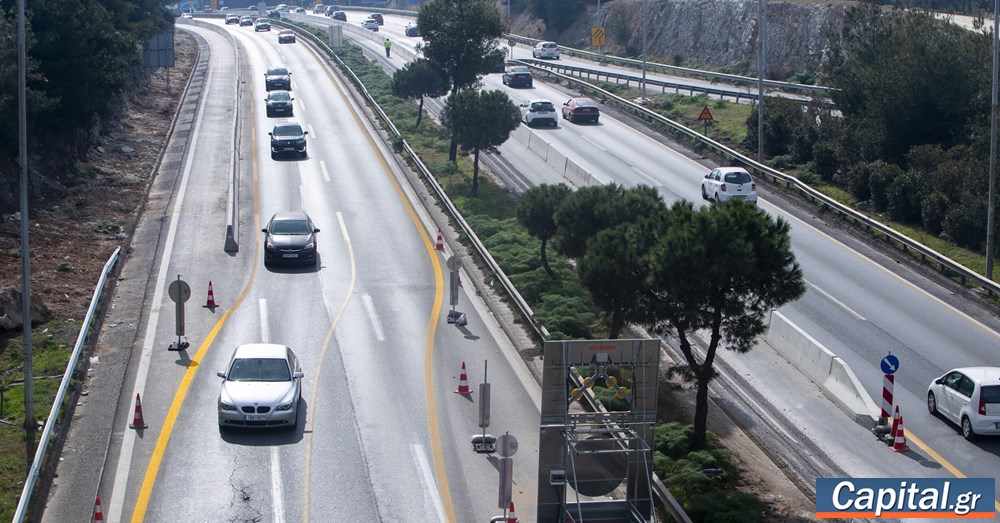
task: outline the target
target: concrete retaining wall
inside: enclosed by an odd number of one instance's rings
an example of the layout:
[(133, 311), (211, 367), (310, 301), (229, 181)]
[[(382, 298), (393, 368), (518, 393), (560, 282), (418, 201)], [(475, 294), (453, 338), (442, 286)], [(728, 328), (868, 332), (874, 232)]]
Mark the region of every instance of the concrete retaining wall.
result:
[(834, 402), (853, 420), (866, 428), (871, 428), (877, 420), (878, 408), (845, 362), (778, 312), (772, 311), (766, 339), (769, 345), (804, 374), (821, 387), (825, 395)]
[(537, 133), (526, 125), (521, 125), (512, 133), (512, 137), (548, 164), (568, 182), (577, 188), (602, 184), (591, 173), (568, 158), (544, 139), (542, 133)]

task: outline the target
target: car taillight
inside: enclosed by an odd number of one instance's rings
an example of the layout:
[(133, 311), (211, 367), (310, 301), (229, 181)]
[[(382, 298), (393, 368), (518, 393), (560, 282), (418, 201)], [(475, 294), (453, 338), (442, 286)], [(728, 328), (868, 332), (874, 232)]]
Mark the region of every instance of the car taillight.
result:
[(757, 184), (753, 183), (751, 185), (751, 190), (756, 191), (756, 185)]
[(722, 184), (721, 184), (720, 188), (722, 192), (726, 192), (727, 190), (726, 184), (724, 183)]
[(986, 403), (982, 396), (982, 393), (980, 392), (979, 398), (978, 413), (981, 415), (986, 415)]

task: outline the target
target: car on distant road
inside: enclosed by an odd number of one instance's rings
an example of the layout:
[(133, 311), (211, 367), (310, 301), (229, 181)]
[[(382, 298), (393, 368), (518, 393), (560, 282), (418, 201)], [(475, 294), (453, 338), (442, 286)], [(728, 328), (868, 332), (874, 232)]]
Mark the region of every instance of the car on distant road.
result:
[(750, 175), (745, 169), (738, 167), (719, 167), (706, 174), (702, 182), (702, 195), (703, 199), (718, 203), (733, 199), (745, 200), (756, 204), (758, 197), (755, 183)]
[(529, 67), (520, 65), (513, 65), (506, 68), (503, 74), (502, 83), (511, 87), (515, 87), (522, 86), (530, 88), (533, 86), (533, 78), (531, 73)]
[(249, 16), (244, 16), (239, 19), (239, 24), (241, 27), (244, 26), (252, 26), (255, 24), (254, 23), (253, 19)]
[(268, 92), (265, 99), (266, 105), (266, 113), (267, 117), (271, 117), (280, 115), (285, 116), (293, 116), (293, 107), (292, 102), (294, 99), (288, 91), (278, 90)]
[(284, 29), (278, 32), (278, 40), (279, 44), (284, 43), (296, 43), (296, 35), (294, 31), (290, 29)]
[(417, 37), (421, 36), (418, 24), (411, 22), (405, 26), (404, 30), (404, 34), (409, 37)]
[(932, 381), (927, 390), (927, 409), (933, 415), (938, 415), (959, 426), (962, 436), (969, 441), (980, 435), (1000, 435), (1000, 367), (965, 367), (954, 369)]
[(217, 402), (219, 429), (232, 427), (251, 428), (285, 427), (292, 428), (297, 427), (301, 392), (301, 381), (304, 375), (297, 357), (290, 347), (279, 344), (256, 343), (240, 345), (234, 351), (225, 370), (218, 370), (217, 375), (224, 379)]
[(379, 25), (376, 20), (370, 18), (365, 20), (361, 24), (363, 28), (371, 30), (375, 32), (379, 32)]
[(281, 15), (281, 11), (277, 10), (278, 9), (274, 9), (267, 12), (266, 16), (270, 18), (275, 20), (279, 20), (282, 18)]
[(347, 20), (346, 14), (344, 11), (332, 10), (327, 11), (327, 15), (333, 19), (346, 22)]
[(560, 59), (560, 54), (559, 49), (557, 44), (553, 42), (538, 42), (532, 50), (532, 56), (537, 59)]
[(290, 77), (291, 73), (287, 68), (281, 67), (266, 69), (265, 76), (265, 91), (278, 90), (291, 91), (291, 82)]
[(264, 235), (264, 261), (265, 265), (280, 263), (313, 264), (317, 261), (316, 236), (320, 231), (316, 228), (311, 219), (304, 211), (276, 212), (262, 231)]
[(267, 31), (271, 31), (270, 20), (267, 18), (258, 18), (254, 23), (254, 31), (256, 32)]
[(191, 13), (183, 13), (181, 16), (181, 18), (186, 19), (193, 19), (193, 14)]
[(573, 123), (585, 121), (590, 121), (596, 124), (599, 120), (600, 112), (598, 105), (594, 100), (584, 97), (577, 97), (570, 99), (563, 103), (562, 112), (562, 117)]
[(324, 13), (326, 10), (327, 6), (323, 4), (315, 4), (313, 8), (313, 13), (316, 14)]
[(380, 13), (373, 13), (368, 16), (369, 19), (373, 19), (376, 20), (379, 25), (384, 25), (384, 18), (382, 14)]
[(273, 159), (283, 155), (291, 155), (303, 158), (308, 157), (306, 136), (309, 132), (304, 130), (300, 124), (292, 122), (275, 125), (272, 131), (268, 133), (270, 137), (271, 158)]
[(229, 14), (225, 16), (225, 23), (226, 25), (235, 24), (239, 24), (240, 20), (239, 16), (234, 14)]
[(294, 13), (300, 13), (304, 14), (306, 12), (304, 8), (302, 7), (297, 7), (294, 9)]
[(522, 115), (522, 120), (530, 127), (539, 124), (545, 124), (554, 127), (558, 127), (558, 120), (555, 107), (551, 101), (543, 99), (538, 99), (520, 104)]

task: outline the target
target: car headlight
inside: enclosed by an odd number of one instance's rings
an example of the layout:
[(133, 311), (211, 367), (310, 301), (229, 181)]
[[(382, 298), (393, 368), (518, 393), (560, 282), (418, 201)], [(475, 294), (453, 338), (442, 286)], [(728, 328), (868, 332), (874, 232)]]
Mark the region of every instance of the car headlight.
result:
[(304, 250), (309, 251), (315, 250), (316, 246), (315, 240), (306, 244), (303, 248)]
[(236, 411), (237, 409), (235, 405), (220, 400), (219, 403), (219, 407), (221, 410), (230, 411)]
[(286, 411), (290, 410), (293, 406), (295, 402), (294, 401), (290, 401), (290, 402), (278, 405), (275, 409), (277, 411)]
[(265, 242), (265, 247), (268, 249), (274, 249), (275, 247), (273, 242), (269, 237)]

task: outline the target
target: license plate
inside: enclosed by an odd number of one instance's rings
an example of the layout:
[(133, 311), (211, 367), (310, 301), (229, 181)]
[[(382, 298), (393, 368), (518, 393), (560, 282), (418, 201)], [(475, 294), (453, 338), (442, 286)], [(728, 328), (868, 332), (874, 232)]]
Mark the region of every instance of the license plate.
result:
[(286, 253), (282, 255), (285, 258), (297, 258), (299, 254), (295, 253)]
[(294, 151), (297, 149), (294, 147), (284, 147), (283, 150), (286, 151)]
[(245, 415), (245, 421), (262, 421), (266, 419), (267, 418), (263, 415), (256, 414), (252, 415)]

